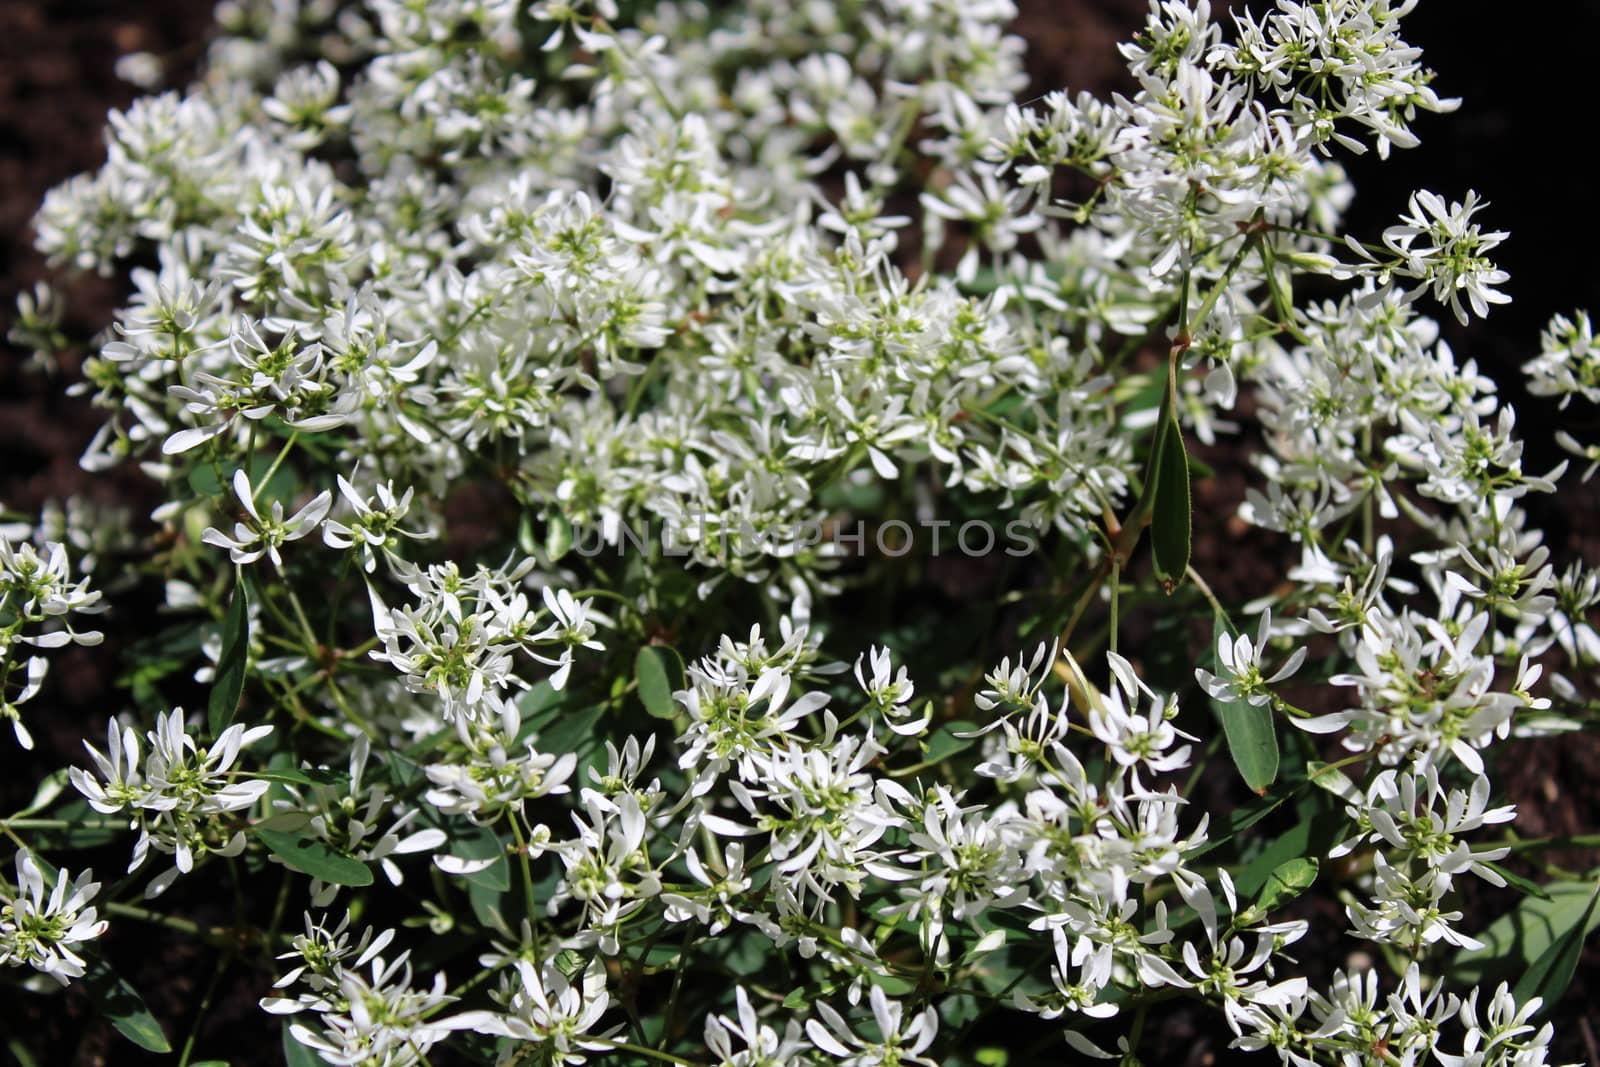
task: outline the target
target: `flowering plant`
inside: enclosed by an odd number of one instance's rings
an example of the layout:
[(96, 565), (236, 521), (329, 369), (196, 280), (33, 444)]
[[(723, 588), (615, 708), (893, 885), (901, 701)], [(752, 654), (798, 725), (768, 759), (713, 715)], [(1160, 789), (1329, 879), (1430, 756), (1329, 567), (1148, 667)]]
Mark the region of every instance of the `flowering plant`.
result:
[[(83, 466), (134, 465), (162, 494), (147, 524), (80, 504), (8, 525), (0, 539), (0, 707), (21, 746), (54, 649), (101, 640), (80, 618), (149, 595), (155, 631), (133, 645), (128, 699), (70, 769), (41, 768), (38, 798), (0, 823), (17, 852), (0, 919), (0, 961), (61, 984), (82, 980), (124, 1035), (157, 1052), (171, 1040), (100, 954), (109, 923), (153, 922), (198, 938), (261, 985), (295, 1063), (999, 1064), (1065, 1056), (1138, 1061), (1148, 1022), (1181, 1003), (1211, 1014), (1234, 1047), (1297, 1064), (1541, 1064), (1597, 902), (1582, 878), (1535, 885), (1515, 860), (1552, 843), (1520, 839), (1492, 784), (1496, 761), (1524, 738), (1590, 726), (1600, 571), (1553, 557), (1523, 498), (1561, 491), (1577, 474), (1524, 469), (1516, 420), (1489, 377), (1442, 342), (1432, 313), (1481, 318), (1506, 300), (1482, 201), (1418, 191), (1393, 227), (1363, 236), (1342, 225), (1353, 190), (1339, 159), (1411, 148), (1416, 114), (1452, 110), (1401, 27), (1418, 0), (1284, 0), (1217, 19), (1205, 1), (1158, 0), (1123, 52), (1136, 91), (1025, 100), (1010, 0), (720, 5), (496, 0), (232, 1), (200, 82), (111, 115), (106, 166), (53, 190), (35, 220), (40, 250), (71, 268), (128, 276), (133, 295), (72, 386), (105, 413)], [(1192, 536), (1227, 519), (1195, 510), (1192, 447), (1236, 434), (1260, 425), (1243, 521), (1286, 552), (1270, 593), (1233, 604), (1214, 593)], [(1600, 349), (1581, 313), (1554, 319), (1526, 373), (1535, 393), (1600, 402)], [(46, 362), (61, 343), (59, 301), (44, 287), (23, 299), (11, 335)], [(1546, 932), (1514, 943), (1461, 903), (1478, 881), (1526, 895), (1503, 922)], [(107, 889), (44, 858), (126, 843), (127, 874)], [(232, 886), (232, 915), (187, 887)], [(1594, 464), (1600, 452), (1562, 431), (1560, 446)], [(1309, 920), (1341, 916), (1340, 949)]]

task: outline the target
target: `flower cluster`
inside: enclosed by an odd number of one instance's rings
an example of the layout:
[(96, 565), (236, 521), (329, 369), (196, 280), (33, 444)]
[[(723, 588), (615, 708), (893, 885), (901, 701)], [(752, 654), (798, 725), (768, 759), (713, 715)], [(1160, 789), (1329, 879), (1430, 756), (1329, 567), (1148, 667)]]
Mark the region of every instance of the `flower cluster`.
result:
[(46, 877), (36, 857), (26, 850), (19, 850), (16, 855), (16, 894), (0, 893), (0, 962), (8, 966), (29, 966), (63, 986), (86, 973), (86, 963), (73, 947), (97, 938), (106, 930), (107, 922), (97, 919), (97, 909), (89, 904), (101, 888), (88, 870), (72, 880), (64, 869), (52, 872), (53, 885), (47, 888)]
[(98, 774), (72, 767), (69, 779), (94, 810), (106, 814), (130, 813), (130, 825), (139, 832), (128, 871), (140, 869), (152, 850), (173, 856), (174, 866), (153, 878), (144, 892), (152, 897), (164, 892), (180, 875), (192, 872), (198, 858), (208, 855), (238, 856), (246, 846), (244, 831), (225, 817), (249, 808), (267, 791), (268, 781), (239, 777), (234, 765), (241, 750), (271, 733), (274, 727), (235, 724), (222, 731), (210, 746), (201, 746), (189, 732), (181, 707), (158, 717), (156, 728), (146, 734), (149, 749), (141, 764), (139, 740), (134, 729), (112, 720), (108, 726), (106, 754), (84, 742)]
[[(72, 615), (93, 615), (103, 610), (102, 593), (90, 587), (90, 577), (80, 577), (71, 564), (66, 543), (50, 539), (27, 540), (35, 529), (25, 523), (19, 531), (11, 526), (0, 530), (0, 719), (9, 719), (17, 743), (27, 750), (33, 747), (32, 736), (22, 720), (21, 706), (38, 695), (49, 667), (48, 659), (26, 649), (56, 649), (67, 645), (96, 646), (103, 640), (100, 631), (74, 629)], [(82, 562), (84, 570), (93, 570), (92, 555)], [(16, 544), (10, 536), (21, 533)]]

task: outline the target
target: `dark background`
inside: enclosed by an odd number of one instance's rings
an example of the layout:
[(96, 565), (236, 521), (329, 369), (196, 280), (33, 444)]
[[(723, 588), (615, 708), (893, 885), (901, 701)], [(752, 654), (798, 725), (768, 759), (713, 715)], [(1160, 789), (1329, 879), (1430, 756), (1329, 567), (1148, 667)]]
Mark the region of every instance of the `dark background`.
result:
[[(1600, 307), (1600, 216), (1595, 209), (1594, 125), (1600, 4), (1569, 2), (1511, 4), (1489, 0), (1427, 0), (1407, 22), (1407, 39), (1423, 47), (1442, 95), (1463, 98), (1455, 115), (1424, 116), (1416, 125), (1424, 144), (1383, 164), (1374, 157), (1346, 161), (1358, 191), (1349, 229), (1370, 237), (1395, 220), (1418, 186), (1455, 200), (1473, 188), (1492, 203), (1479, 219), (1513, 236), (1497, 253), (1513, 303), (1464, 328), (1441, 311), (1444, 332), (1460, 359), (1476, 358), (1517, 408), (1528, 443), (1527, 468), (1542, 472), (1561, 459), (1547, 431), (1562, 426), (1582, 441), (1600, 438), (1600, 421), (1581, 401), (1565, 412), (1522, 391), (1519, 366), (1537, 352), (1538, 334), (1552, 313)], [(102, 162), (105, 111), (126, 106), (138, 92), (112, 75), (117, 56), (140, 49), (165, 55), (183, 85), (210, 30), (210, 0), (139, 0), (135, 3), (0, 0), (0, 321), (8, 325), (17, 292), (43, 274), (26, 225), (48, 187)], [(97, 423), (93, 413), (62, 394), (73, 364), (53, 379), (23, 370), (20, 353), (0, 350), (0, 505), (23, 512), (79, 491), (146, 512), (151, 498), (134, 471), (88, 479), (76, 460)], [(1105, 90), (1126, 85), (1115, 47), (1143, 20), (1144, 0), (1022, 0), (1018, 31), (1029, 39), (1032, 94), (1065, 87)], [(1592, 735), (1523, 744), (1495, 772), (1495, 782), (1519, 805), (1519, 830), (1527, 836), (1592, 832), (1600, 823), (1600, 740)], [(30, 788), (39, 769), (78, 760), (79, 740), (120, 707), (111, 665), (85, 649), (56, 654), (48, 691), (27, 710), (40, 751), (28, 759), (0, 736), (0, 797)], [(120, 970), (138, 986), (173, 1036), (185, 1034), (211, 965), (209, 952), (179, 936), (143, 936), (135, 923), (118, 923), (106, 943)], [(147, 1062), (105, 1031), (79, 995), (60, 1000), (31, 997), (0, 1001), (0, 1037), (37, 1032), (54, 1052), (47, 1065)], [(226, 1056), (236, 1065), (276, 1062), (276, 1027), (254, 1008), (259, 982), (225, 982), (195, 1056)], [(1558, 557), (1600, 562), (1599, 481), (1529, 505)], [(1153, 1021), (1146, 1046), (1153, 1062), (1205, 1065), (1228, 1061), (1226, 1032), (1177, 1014)], [(1586, 1008), (1600, 981), (1592, 949), (1558, 1013), (1557, 1061), (1600, 1062)], [(89, 277), (67, 285), (67, 333), (85, 338), (107, 324), (124, 291), (123, 282)], [(1197, 506), (1229, 514), (1244, 474), (1222, 490), (1197, 485)], [(1583, 870), (1598, 860), (1593, 853), (1558, 857), (1568, 869)], [(1483, 922), (1505, 906), (1505, 896), (1483, 898)], [(121, 618), (103, 627), (137, 629), (141, 620)]]

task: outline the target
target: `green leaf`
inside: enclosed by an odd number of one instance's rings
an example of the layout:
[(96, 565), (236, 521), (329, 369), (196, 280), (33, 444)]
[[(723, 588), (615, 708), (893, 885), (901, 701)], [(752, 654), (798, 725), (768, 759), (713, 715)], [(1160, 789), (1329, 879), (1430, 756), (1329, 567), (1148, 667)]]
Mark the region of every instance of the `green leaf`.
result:
[(1302, 818), (1281, 835), (1273, 840), (1241, 870), (1233, 877), (1240, 898), (1252, 897), (1262, 893), (1276, 873), (1292, 861), (1303, 858), (1323, 857), (1343, 837), (1347, 824), (1341, 812), (1323, 810), (1310, 818)]
[(807, 1010), (818, 1000), (832, 995), (839, 988), (835, 982), (824, 980), (819, 987), (808, 983), (802, 984), (787, 994), (782, 1004), (785, 1009), (792, 1012)]
[(171, 1047), (159, 1023), (149, 1011), (137, 990), (114, 972), (105, 960), (99, 958), (88, 966), (83, 983), (96, 1007), (118, 1032), (143, 1049), (158, 1053), (170, 1053)]
[[(250, 479), (261, 499), (290, 501), (300, 492), (300, 483), (292, 464), (279, 464), (269, 480), (266, 473), (273, 468), (273, 456), (266, 452), (259, 452), (249, 460), (247, 468)], [(226, 492), (231, 497), (231, 470), (225, 471), (223, 479), (219, 481), (217, 472), (209, 463), (195, 465), (187, 474), (187, 482), (199, 496), (212, 496)], [(300, 438), (300, 448), (307, 448), (310, 442), (308, 438)]]
[(532, 519), (528, 511), (523, 511), (519, 517), (516, 538), (518, 547), (526, 556), (536, 556), (538, 552), (538, 546), (533, 535)]
[(1181, 582), (1189, 564), (1191, 546), (1191, 521), (1190, 472), (1181, 428), (1175, 416), (1169, 414), (1158, 431), (1151, 462), (1154, 495), (1151, 522), (1152, 547), (1156, 576), (1169, 594)]
[(564, 516), (554, 515), (548, 522), (544, 547), (547, 560), (552, 564), (563, 558), (573, 548), (574, 538), (572, 525)]
[(508, 929), (503, 913), (504, 892), (494, 890), (469, 879), (463, 879), (467, 881), (466, 890), (468, 899), (474, 915), (480, 924), (491, 930), (504, 930)]
[(326, 769), (277, 767), (250, 772), (250, 777), (277, 783), (311, 786), (318, 784), (331, 785), (339, 785), (348, 782), (348, 775)]
[(1541, 886), (1513, 872), (1499, 864), (1491, 862), (1482, 862), (1482, 866), (1491, 870), (1501, 877), (1507, 884), (1525, 894), (1531, 896), (1546, 900), (1552, 899), (1549, 893)]
[(558, 754), (585, 751), (595, 748), (599, 744), (598, 724), (605, 711), (603, 704), (570, 712), (559, 716), (538, 733), (537, 749), (543, 753)]
[(64, 828), (32, 830), (29, 836), (32, 845), (42, 851), (89, 849), (99, 847), (117, 840), (128, 831), (117, 823), (105, 821), (103, 816), (89, 807), (86, 800), (80, 797), (60, 801), (52, 812), (53, 818), (67, 824)]
[(60, 768), (45, 777), (39, 784), (30, 802), (23, 808), (12, 814), (11, 818), (19, 818), (29, 816), (49, 806), (64, 790), (69, 778), (68, 768)]
[(1306, 785), (1303, 781), (1290, 785), (1285, 785), (1277, 792), (1265, 795), (1256, 800), (1235, 809), (1222, 824), (1224, 828), (1202, 846), (1187, 855), (1191, 861), (1229, 843), (1235, 836), (1264, 819), (1297, 794)]
[(930, 765), (938, 763), (953, 755), (973, 746), (979, 740), (975, 737), (962, 737), (956, 735), (974, 732), (979, 728), (975, 723), (963, 719), (942, 724), (928, 739), (925, 760)]
[(1600, 896), (1600, 884), (1596, 884), (1582, 913), (1576, 921), (1559, 934), (1516, 983), (1513, 995), (1519, 1007), (1535, 997), (1542, 998), (1541, 1014), (1548, 1015), (1572, 981), (1587, 936), (1590, 919), (1594, 916)]
[(7, 1038), (6, 1047), (16, 1061), (19, 1067), (39, 1067), (38, 1063), (26, 1047), (22, 1045), (17, 1038)]
[(322, 1062), (317, 1055), (294, 1039), (290, 1031), (290, 1023), (286, 1020), (282, 1026), (282, 1048), (285, 1067), (322, 1067)]
[(969, 281), (961, 283), (961, 287), (964, 292), (975, 295), (986, 295), (992, 293), (1000, 286), (1000, 276), (994, 267), (986, 266), (978, 269)]
[[(1271, 705), (1254, 705), (1245, 700), (1221, 700), (1213, 698), (1210, 703), (1222, 723), (1230, 754), (1245, 783), (1259, 795), (1264, 795), (1268, 787), (1276, 780), (1279, 767), (1279, 751)], [(1232, 630), (1220, 613), (1215, 618), (1212, 657), (1216, 655), (1216, 643), (1224, 636), (1233, 637)]]
[(240, 700), (249, 653), (248, 587), (241, 573), (236, 581), (233, 595), (223, 623), (221, 651), (208, 704), (208, 724), (213, 737), (220, 735), (232, 721)]
[(1319, 861), (1314, 857), (1296, 857), (1280, 864), (1272, 870), (1254, 905), (1263, 913), (1269, 913), (1274, 909), (1299, 896), (1315, 882), (1320, 868)]
[(1363, 800), (1363, 793), (1352, 780), (1334, 765), (1318, 760), (1308, 760), (1305, 765), (1308, 781), (1348, 804), (1361, 804)]
[[(543, 679), (535, 684), (516, 701), (521, 721), (517, 736), (519, 742), (525, 741), (535, 734), (541, 732), (557, 719), (567, 695), (565, 691), (558, 691), (551, 687), (548, 679)], [(430, 744), (421, 751), (432, 749)]]
[(1514, 981), (1518, 974), (1533, 964), (1568, 932), (1581, 928), (1585, 938), (1600, 925), (1600, 910), (1589, 913), (1587, 920), (1579, 924), (1589, 905), (1594, 886), (1583, 882), (1557, 881), (1545, 885), (1545, 898), (1527, 897), (1473, 936), (1483, 944), (1481, 948), (1460, 950), (1446, 969), (1446, 976), (1452, 983), (1467, 986), (1488, 984), (1502, 979)]
[(635, 663), (635, 671), (640, 698), (648, 713), (653, 717), (670, 720), (675, 717), (679, 709), (672, 693), (685, 688), (683, 661), (677, 651), (668, 645), (647, 645), (639, 649)]
[(490, 859), (494, 861), (485, 869), (461, 876), (466, 881), (494, 892), (505, 892), (511, 885), (510, 871), (505, 842), (487, 827), (467, 824), (463, 827), (450, 829), (449, 854), (465, 859), (476, 860)]
[(301, 834), (282, 831), (258, 829), (253, 832), (257, 839), (292, 869), (309, 875), (331, 884), (359, 887), (372, 884), (374, 879), (370, 868), (360, 860), (334, 851), (322, 842)]

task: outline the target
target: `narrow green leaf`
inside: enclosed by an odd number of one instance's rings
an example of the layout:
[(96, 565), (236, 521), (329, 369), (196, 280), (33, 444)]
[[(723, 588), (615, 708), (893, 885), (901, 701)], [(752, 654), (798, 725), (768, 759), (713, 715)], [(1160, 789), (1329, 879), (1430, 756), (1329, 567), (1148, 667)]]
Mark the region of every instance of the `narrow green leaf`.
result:
[(1492, 984), (1501, 980), (1515, 982), (1517, 976), (1530, 966), (1559, 941), (1563, 933), (1575, 929), (1582, 929), (1584, 938), (1600, 926), (1600, 909), (1590, 914), (1588, 920), (1580, 924), (1579, 919), (1586, 911), (1593, 889), (1591, 885), (1577, 882), (1557, 881), (1544, 886), (1544, 898), (1529, 896), (1473, 935), (1483, 946), (1459, 951), (1444, 972), (1451, 983), (1466, 986)]
[(223, 623), (221, 651), (208, 704), (208, 724), (213, 737), (220, 735), (232, 721), (238, 706), (248, 660), (249, 642), (248, 610), (249, 606), (248, 587), (241, 574), (236, 581), (233, 595)]
[(553, 564), (563, 558), (571, 549), (574, 543), (574, 535), (572, 525), (564, 516), (556, 515), (549, 520), (545, 541), (545, 553), (548, 561)]
[(311, 786), (317, 784), (334, 785), (346, 783), (349, 777), (344, 773), (325, 769), (277, 767), (249, 772), (251, 777), (277, 783)]
[(358, 887), (372, 884), (374, 879), (370, 868), (360, 860), (334, 851), (322, 842), (301, 834), (281, 831), (258, 829), (253, 832), (257, 839), (290, 868), (315, 877), (326, 883)]
[(503, 911), (504, 898), (506, 894), (502, 891), (497, 891), (469, 879), (463, 879), (467, 882), (466, 890), (470, 906), (477, 921), (488, 929), (500, 931), (509, 930)]
[(521, 721), (516, 740), (521, 742), (542, 731), (558, 719), (567, 695), (566, 691), (555, 690), (550, 684), (548, 679), (543, 679), (535, 684), (516, 701)]
[(635, 670), (640, 698), (649, 714), (654, 717), (669, 720), (675, 717), (679, 709), (672, 695), (685, 687), (683, 662), (676, 650), (667, 645), (648, 645), (641, 648), (636, 656)]
[(62, 801), (52, 812), (53, 817), (68, 825), (58, 829), (42, 829), (29, 832), (30, 843), (41, 851), (90, 849), (105, 845), (117, 839), (126, 832), (116, 824), (104, 821), (102, 816), (89, 807), (85, 799), (76, 797)]
[(14, 813), (11, 818), (19, 818), (29, 816), (46, 808), (63, 792), (68, 780), (68, 768), (61, 768), (48, 775), (41, 781), (28, 805)]
[(979, 738), (956, 736), (960, 734), (970, 733), (979, 729), (975, 723), (963, 720), (957, 720), (940, 725), (928, 739), (924, 761), (930, 764), (937, 763), (976, 744)]
[[(1222, 723), (1230, 754), (1245, 783), (1260, 796), (1277, 778), (1279, 766), (1279, 751), (1271, 705), (1255, 705), (1243, 700), (1221, 700), (1212, 698), (1212, 707)], [(1212, 657), (1216, 656), (1216, 644), (1225, 636), (1234, 636), (1225, 619), (1219, 614), (1215, 618)]]
[(1267, 913), (1299, 896), (1315, 882), (1320, 868), (1319, 861), (1314, 857), (1305, 856), (1288, 860), (1273, 869), (1255, 903), (1255, 907), (1263, 913)]
[(1491, 862), (1483, 862), (1483, 866), (1498, 874), (1510, 886), (1529, 896), (1535, 897), (1545, 900), (1553, 899), (1545, 888), (1513, 872), (1499, 864)]
[[(299, 493), (300, 483), (292, 464), (279, 464), (269, 480), (266, 473), (273, 468), (272, 455), (258, 452), (249, 462), (247, 470), (251, 481), (263, 499), (291, 500)], [(199, 496), (212, 496), (230, 492), (228, 479), (232, 477), (230, 469), (220, 481), (217, 473), (209, 464), (201, 464), (192, 468), (187, 475), (188, 484)], [(302, 438), (300, 447), (307, 447), (310, 440)]]
[(6, 1047), (16, 1061), (19, 1067), (39, 1067), (38, 1063), (26, 1047), (22, 1045), (19, 1039), (9, 1037), (6, 1042)]
[(1169, 594), (1182, 581), (1189, 563), (1191, 547), (1191, 519), (1190, 472), (1181, 428), (1175, 416), (1169, 415), (1158, 430), (1151, 462), (1154, 491), (1151, 519), (1152, 548), (1156, 576)]
[(1586, 940), (1590, 920), (1600, 899), (1600, 883), (1590, 892), (1587, 904), (1579, 918), (1559, 934), (1516, 983), (1513, 995), (1519, 1007), (1534, 997), (1542, 998), (1541, 1014), (1548, 1015), (1572, 981)]
[(570, 712), (560, 716), (539, 732), (537, 746), (538, 751), (557, 755), (569, 752), (579, 753), (597, 748), (599, 744), (598, 724), (605, 711), (603, 704)]
[(1302, 782), (1283, 786), (1278, 792), (1265, 795), (1256, 800), (1235, 809), (1222, 823), (1222, 827), (1216, 836), (1211, 836), (1203, 846), (1187, 854), (1190, 860), (1203, 856), (1228, 843), (1237, 835), (1270, 815), (1299, 792), (1306, 785)]
[(1340, 770), (1332, 765), (1320, 760), (1308, 760), (1305, 765), (1308, 781), (1338, 798), (1348, 804), (1362, 804), (1362, 792), (1352, 780)]
[(170, 1053), (171, 1047), (159, 1023), (149, 1011), (137, 990), (114, 972), (105, 960), (97, 959), (88, 966), (83, 983), (96, 1007), (118, 1032), (143, 1049), (158, 1053)]
[(1222, 722), (1231, 757), (1245, 782), (1257, 795), (1263, 795), (1276, 778), (1279, 764), (1279, 754), (1270, 707), (1253, 705), (1245, 701), (1213, 701), (1213, 705)]

